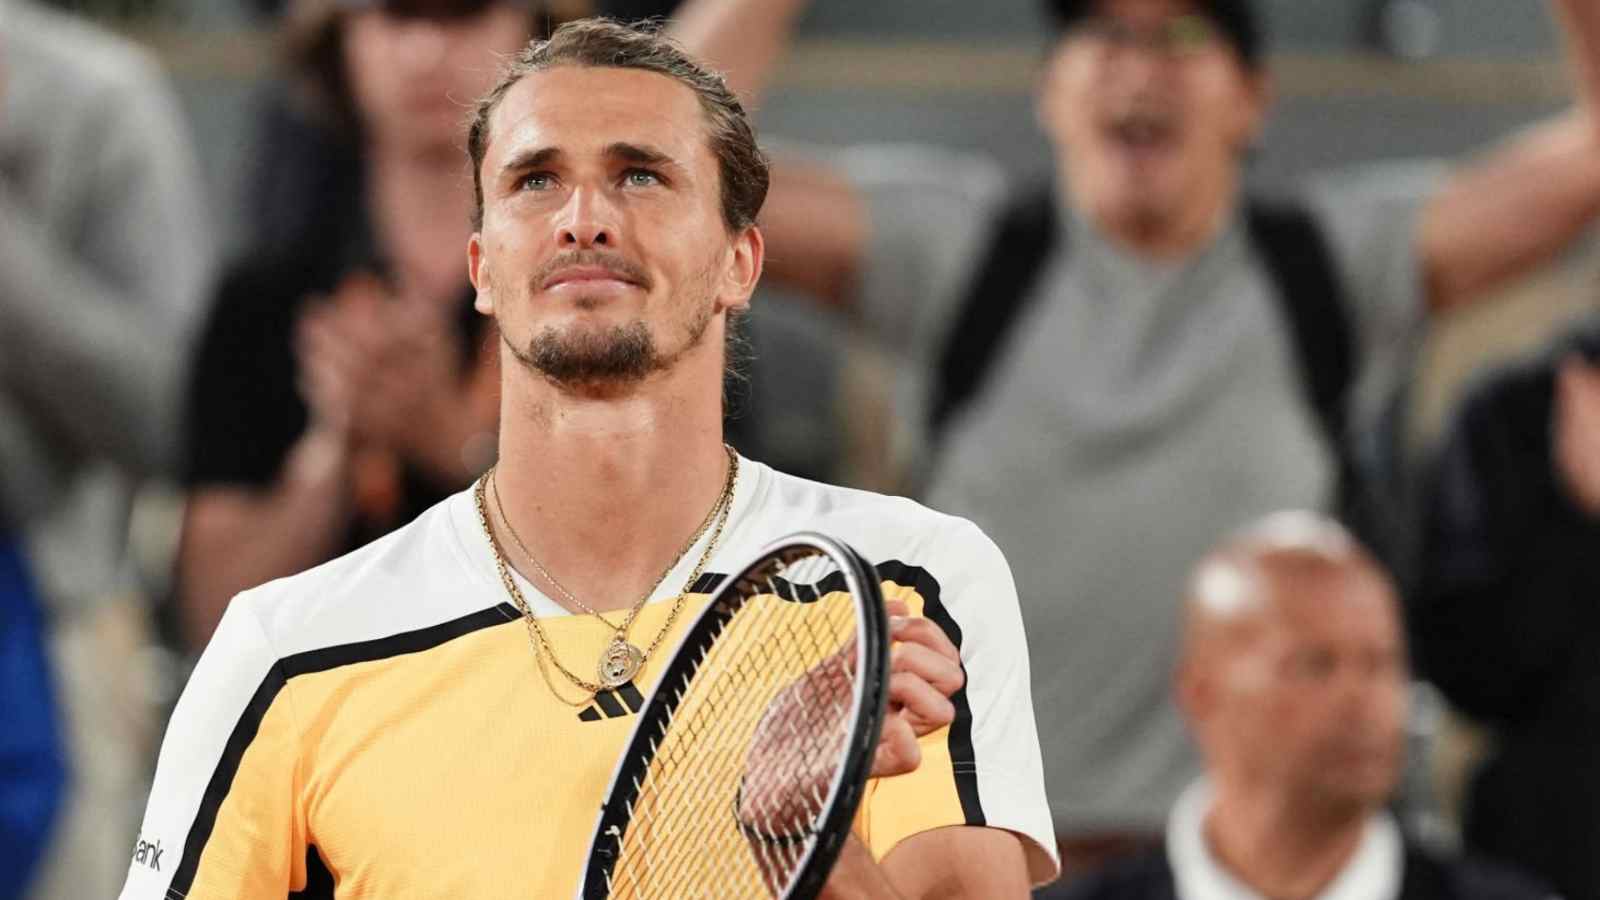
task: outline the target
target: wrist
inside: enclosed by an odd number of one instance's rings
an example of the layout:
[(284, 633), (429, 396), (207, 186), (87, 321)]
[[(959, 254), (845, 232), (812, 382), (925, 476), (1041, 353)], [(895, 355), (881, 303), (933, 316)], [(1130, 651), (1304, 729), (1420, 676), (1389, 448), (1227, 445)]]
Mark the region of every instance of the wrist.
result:
[(875, 900), (890, 900), (901, 896), (865, 845), (853, 833), (845, 842), (828, 880), (819, 896), (819, 900), (851, 900), (871, 898)]
[(298, 440), (292, 448), (284, 468), (285, 481), (292, 490), (306, 490), (320, 493), (347, 484), (351, 454), (351, 446), (347, 435), (329, 427), (313, 424)]

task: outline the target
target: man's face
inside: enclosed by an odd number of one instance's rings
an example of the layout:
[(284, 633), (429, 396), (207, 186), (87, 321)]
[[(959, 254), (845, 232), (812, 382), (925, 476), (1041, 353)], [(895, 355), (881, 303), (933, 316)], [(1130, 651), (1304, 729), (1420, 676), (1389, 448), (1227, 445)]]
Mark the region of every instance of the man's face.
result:
[(1039, 102), (1041, 120), (1067, 161), (1070, 185), (1076, 199), (1097, 221), (1122, 222), (1168, 221), (1188, 211), (1187, 204), (1207, 202), (1235, 176), (1243, 153), (1256, 136), (1266, 104), (1264, 78), (1246, 67), (1224, 35), (1188, 0), (1103, 0), (1091, 17), (1061, 38), (1048, 69)]
[(634, 384), (694, 353), (716, 353), (718, 377), (726, 311), (745, 307), (761, 268), (760, 234), (754, 227), (731, 235), (722, 216), (719, 173), (699, 99), (690, 88), (666, 76), (642, 70), (561, 66), (527, 76), (509, 91), (491, 119), (481, 173), (484, 197), (483, 226), (469, 246), (469, 264), (481, 311), (494, 314), (507, 347), (525, 365), (568, 389), (607, 391)]
[(1239, 778), (1317, 809), (1365, 813), (1384, 803), (1396, 784), (1402, 763), (1407, 671), (1395, 600), (1387, 583), (1368, 570), (1350, 566), (1293, 579), (1268, 578), (1278, 595), (1219, 669), (1214, 706), (1198, 726), (1212, 764), (1230, 767)]
[(509, 3), (491, 2), (480, 4), (440, 4), (436, 10), (423, 3), (401, 15), (381, 5), (347, 13), (343, 28), (344, 60), (350, 93), (364, 129), (376, 139), (409, 151), (458, 153), (465, 104), (486, 92), (494, 82), (498, 60), (519, 50), (529, 39), (529, 13)]

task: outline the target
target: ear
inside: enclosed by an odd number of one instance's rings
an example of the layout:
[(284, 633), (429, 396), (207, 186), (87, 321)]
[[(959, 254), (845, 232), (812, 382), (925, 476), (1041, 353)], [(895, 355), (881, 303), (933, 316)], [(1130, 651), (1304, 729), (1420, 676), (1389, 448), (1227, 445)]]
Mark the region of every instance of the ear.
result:
[(764, 262), (764, 237), (758, 226), (751, 225), (738, 234), (732, 243), (718, 296), (718, 311), (748, 308), (750, 298), (761, 276)]
[(1192, 733), (1197, 733), (1201, 723), (1208, 718), (1217, 701), (1217, 694), (1215, 682), (1208, 676), (1207, 667), (1187, 653), (1180, 661), (1174, 676), (1173, 687), (1174, 700)]
[(467, 250), (469, 279), (475, 290), (474, 308), (480, 313), (486, 315), (494, 315), (493, 299), (489, 291), (486, 268), (483, 256), (481, 232), (474, 232), (469, 239)]
[(1275, 83), (1264, 66), (1253, 70), (1246, 69), (1243, 78), (1243, 101), (1239, 106), (1239, 124), (1238, 147), (1241, 153), (1246, 152), (1258, 145), (1270, 110), (1275, 98)]
[(1045, 134), (1058, 141), (1063, 140), (1066, 127), (1065, 117), (1062, 112), (1063, 103), (1065, 68), (1068, 63), (1070, 50), (1068, 38), (1064, 37), (1057, 40), (1054, 47), (1039, 66), (1035, 76), (1034, 105), (1034, 114), (1037, 124)]

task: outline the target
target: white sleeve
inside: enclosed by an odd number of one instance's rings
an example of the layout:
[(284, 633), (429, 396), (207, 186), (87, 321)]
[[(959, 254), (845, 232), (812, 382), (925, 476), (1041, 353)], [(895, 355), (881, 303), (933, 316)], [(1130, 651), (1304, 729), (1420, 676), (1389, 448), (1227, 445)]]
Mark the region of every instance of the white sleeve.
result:
[(1032, 701), (1029, 654), (1015, 585), (1008, 563), (995, 543), (973, 523), (962, 520), (949, 554), (955, 558), (967, 555), (967, 563), (952, 570), (946, 610), (960, 630), (962, 659), (967, 675), (966, 699), (972, 715), (971, 739), (977, 798), (987, 825), (1012, 830), (1027, 839), (1030, 875), (1036, 884), (1055, 879), (1060, 867), (1045, 786), (1041, 754)]
[(920, 565), (892, 562), (878, 566), (887, 597), (899, 596), (941, 627), (959, 648), (967, 685), (952, 697), (957, 713), (953, 725), (923, 738), (923, 764), (912, 774), (885, 780), (874, 789), (868, 814), (869, 846), (881, 857), (893, 842), (923, 830), (955, 824), (999, 828), (1016, 833), (1024, 842), (1031, 881), (1037, 884), (1052, 881), (1060, 870), (1031, 697), (1028, 653), (1015, 586), (1007, 563), (996, 545), (978, 528), (967, 520), (951, 519)]
[(305, 833), (294, 802), (298, 739), (289, 704), (283, 667), (273, 652), (259, 621), (242, 595), (231, 603), (180, 698), (165, 735), (147, 811), (135, 845), (121, 900), (284, 896), (304, 880)]

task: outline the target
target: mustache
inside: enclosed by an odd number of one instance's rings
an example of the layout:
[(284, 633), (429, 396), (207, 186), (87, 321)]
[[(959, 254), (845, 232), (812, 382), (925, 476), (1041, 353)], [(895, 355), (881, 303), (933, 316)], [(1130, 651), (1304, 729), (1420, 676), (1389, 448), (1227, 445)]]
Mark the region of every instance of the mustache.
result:
[(1179, 111), (1172, 103), (1135, 98), (1125, 102), (1114, 104), (1108, 111), (1106, 117), (1114, 124), (1147, 124), (1161, 126), (1175, 125), (1179, 117)]
[(544, 264), (530, 277), (535, 289), (543, 290), (547, 284), (559, 271), (574, 267), (593, 267), (603, 269), (621, 280), (635, 284), (646, 290), (651, 288), (650, 278), (642, 266), (617, 253), (590, 249), (561, 252)]

